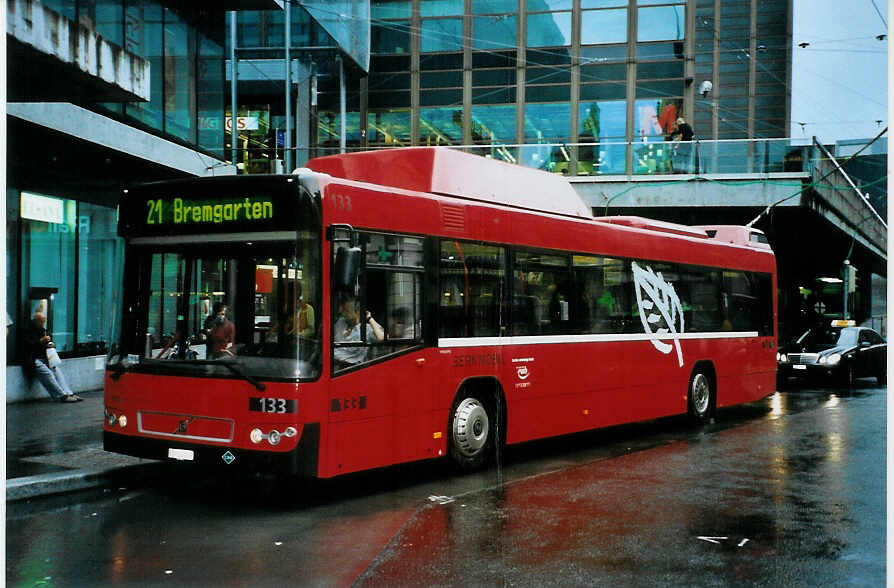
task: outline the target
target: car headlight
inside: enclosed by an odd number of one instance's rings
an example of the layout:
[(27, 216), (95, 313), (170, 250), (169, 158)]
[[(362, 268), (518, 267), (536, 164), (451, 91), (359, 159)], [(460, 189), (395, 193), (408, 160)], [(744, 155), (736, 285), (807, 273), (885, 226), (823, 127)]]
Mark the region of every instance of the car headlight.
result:
[(837, 353), (827, 356), (826, 360), (829, 365), (835, 365), (839, 364), (841, 359), (841, 355)]
[(777, 361), (783, 363), (788, 363), (788, 358), (786, 354), (784, 353), (777, 353)]

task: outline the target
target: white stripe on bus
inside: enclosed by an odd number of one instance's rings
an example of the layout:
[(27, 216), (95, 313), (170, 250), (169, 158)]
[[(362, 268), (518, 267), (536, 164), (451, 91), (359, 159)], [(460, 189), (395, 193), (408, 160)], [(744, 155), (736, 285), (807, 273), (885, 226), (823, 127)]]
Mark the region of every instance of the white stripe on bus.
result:
[(759, 336), (757, 330), (748, 332), (721, 332), (685, 333), (671, 336), (657, 337), (653, 334), (607, 334), (561, 335), (525, 336), (499, 337), (439, 338), (437, 347), (444, 348), (494, 346), (526, 345), (545, 344), (567, 344), (576, 343), (650, 341), (657, 338), (663, 340), (679, 339), (684, 340), (717, 339), (748, 338), (755, 338)]

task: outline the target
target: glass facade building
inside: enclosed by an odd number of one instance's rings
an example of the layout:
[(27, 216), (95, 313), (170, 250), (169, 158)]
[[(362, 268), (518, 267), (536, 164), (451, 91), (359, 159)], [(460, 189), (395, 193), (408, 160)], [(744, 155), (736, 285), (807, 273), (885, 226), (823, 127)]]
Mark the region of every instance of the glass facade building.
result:
[[(346, 146), (349, 150), (414, 145), (450, 145), (479, 146), (479, 153), (553, 171), (581, 175), (661, 172), (649, 146), (669, 139), (678, 116), (684, 116), (700, 139), (745, 139), (787, 136), (791, 6), (788, 0), (370, 0), (370, 71), (351, 70), (346, 80)], [(338, 77), (311, 56), (318, 68), (318, 102), (311, 107), (314, 155), (339, 150), (340, 114)], [(242, 12), (243, 26), (263, 26), (262, 19)], [(707, 80), (713, 88), (708, 94), (699, 92)]]
[[(18, 363), (21, 326), (37, 308), (52, 309), (51, 324), (63, 357), (101, 355), (114, 332), (122, 248), (116, 233), (116, 206), (122, 186), (141, 181), (221, 173), (230, 158), (230, 76), (238, 70), (236, 115), (239, 171), (250, 173), (280, 172), (287, 148), (294, 149), (296, 166), (310, 157), (341, 151), (420, 145), (458, 145), (478, 153), (559, 173), (582, 176), (666, 172), (655, 156), (681, 114), (692, 124), (697, 139), (735, 139), (786, 137), (789, 117), (791, 0), (358, 0), (291, 2), (285, 9), (227, 12), (208, 3), (187, 4), (160, 0), (22, 0), (46, 8), (148, 62), (149, 96), (142, 102), (71, 100), (88, 114), (76, 131), (64, 132), (9, 116), (7, 215), (7, 310), (14, 322), (8, 339), (7, 363)], [(153, 141), (143, 155), (132, 156), (133, 148), (105, 146), (119, 130), (137, 129)], [(195, 171), (158, 162), (153, 150), (177, 147), (183, 161), (199, 162)], [(285, 58), (291, 58), (291, 88), (285, 92)], [(231, 48), (230, 25), (235, 17), (236, 45)], [(703, 82), (711, 82), (712, 92), (702, 94)], [(259, 0), (252, 7), (271, 8)]]
[[(45, 314), (62, 359), (102, 355), (118, 329), (123, 245), (117, 234), (117, 204), (123, 188), (138, 182), (192, 175), (184, 169), (192, 164), (210, 175), (225, 165), (225, 14), (222, 10), (207, 12), (153, 0), (46, 0), (33, 4), (35, 10), (45, 9), (100, 37), (123, 51), (148, 61), (151, 91), (148, 102), (91, 102), (61, 103), (46, 112), (64, 112), (38, 120), (19, 113), (44, 112), (39, 103), (9, 104), (6, 212), (6, 310), (13, 323), (7, 338), (7, 365), (19, 365), (23, 358), (23, 333), (30, 319), (37, 310)], [(162, 153), (172, 153), (183, 160), (184, 166), (162, 162)], [(82, 72), (81, 84), (87, 88), (97, 80)], [(75, 133), (66, 129), (68, 115), (75, 117)]]
[(73, 22), (85, 24), (110, 42), (149, 61), (151, 98), (148, 102), (90, 104), (85, 106), (108, 116), (220, 157), (224, 156), (224, 110), (228, 92), (224, 81), (225, 47), (224, 13), (220, 12), (213, 19), (201, 18), (208, 13), (149, 0), (43, 0), (42, 4)]

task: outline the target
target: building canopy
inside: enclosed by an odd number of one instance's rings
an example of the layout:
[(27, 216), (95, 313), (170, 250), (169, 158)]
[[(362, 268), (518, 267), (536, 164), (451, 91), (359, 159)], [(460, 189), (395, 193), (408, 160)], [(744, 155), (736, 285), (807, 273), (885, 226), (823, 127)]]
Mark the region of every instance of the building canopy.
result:
[(301, 5), (335, 41), (344, 52), (350, 58), (365, 72), (369, 72), (370, 48), (370, 0), (300, 0)]

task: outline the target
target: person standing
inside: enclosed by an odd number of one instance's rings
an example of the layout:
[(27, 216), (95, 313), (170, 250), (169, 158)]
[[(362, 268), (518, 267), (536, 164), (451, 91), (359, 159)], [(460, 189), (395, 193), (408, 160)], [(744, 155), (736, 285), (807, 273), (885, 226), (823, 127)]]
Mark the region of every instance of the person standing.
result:
[(679, 117), (676, 121), (676, 129), (674, 133), (677, 141), (682, 141), (687, 142), (693, 140), (694, 134), (692, 127), (687, 123), (683, 117)]
[(235, 328), (233, 323), (229, 320), (228, 316), (229, 306), (222, 302), (218, 302), (214, 304), (213, 314), (206, 318), (204, 326), (207, 336), (207, 344), (206, 359), (219, 359), (223, 358), (234, 357), (235, 355), (232, 349), (235, 337)]
[(673, 173), (690, 173), (693, 168), (691, 164), (692, 152), (690, 143), (694, 136), (693, 128), (687, 123), (683, 117), (679, 117), (676, 121), (676, 130), (674, 136), (676, 143), (674, 147), (673, 164)]
[(45, 327), (46, 318), (41, 312), (36, 312), (33, 316), (24, 336), (27, 348), (24, 370), (29, 377), (35, 377), (47, 391), (53, 400), (60, 402), (76, 402), (84, 399), (72, 392), (59, 366), (55, 345)]
[(315, 333), (315, 317), (314, 308), (304, 300), (302, 293), (302, 287), (299, 281), (295, 286), (297, 294), (296, 298), (292, 303), (298, 307), (290, 315), (289, 322), (286, 326), (286, 333), (290, 335), (297, 335), (307, 338), (313, 337)]

